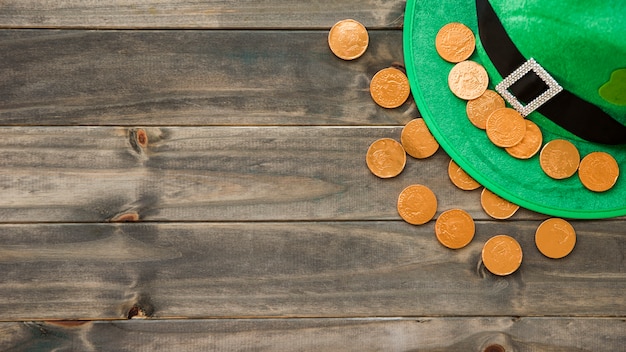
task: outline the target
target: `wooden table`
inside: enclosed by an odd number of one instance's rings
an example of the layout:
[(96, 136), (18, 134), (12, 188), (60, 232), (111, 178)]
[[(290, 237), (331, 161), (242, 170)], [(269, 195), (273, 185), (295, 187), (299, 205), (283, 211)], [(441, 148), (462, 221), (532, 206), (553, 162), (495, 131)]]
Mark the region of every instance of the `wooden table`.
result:
[[(393, 179), (379, 180), (366, 169), (365, 153), (370, 143), (383, 137), (399, 139), (403, 124), (420, 116), (413, 100), (389, 111), (373, 104), (367, 87), (377, 70), (403, 62), (402, 37), (404, 1), (346, 0), (295, 1), (137, 0), (97, 1), (0, 0), (0, 351), (617, 351), (626, 349), (626, 239), (624, 219), (571, 222), (579, 234), (576, 249), (563, 260), (549, 260), (534, 248), (534, 231), (545, 216), (521, 209), (510, 221), (493, 221), (480, 209), (479, 191), (463, 192), (451, 185), (446, 173), (449, 157), (441, 150), (427, 160), (409, 159), (403, 174)], [(475, 218), (477, 233), (469, 247), (454, 251), (441, 246), (434, 237), (433, 220), (424, 226), (410, 226), (398, 217), (395, 204), (400, 190), (414, 182), (429, 186), (438, 195), (440, 212), (460, 206)], [(524, 248), (524, 263), (515, 274), (499, 278), (486, 271), (479, 258), (483, 242), (500, 232), (516, 237)], [(335, 58), (327, 46), (327, 32), (336, 20), (356, 18), (369, 29), (370, 45), (364, 57), (350, 62)]]

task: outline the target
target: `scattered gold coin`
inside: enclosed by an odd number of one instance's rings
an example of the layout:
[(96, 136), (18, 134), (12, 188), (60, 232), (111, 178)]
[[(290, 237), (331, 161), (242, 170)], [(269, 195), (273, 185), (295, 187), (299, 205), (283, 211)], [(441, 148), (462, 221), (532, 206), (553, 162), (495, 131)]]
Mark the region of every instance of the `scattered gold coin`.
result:
[(366, 28), (360, 23), (352, 19), (345, 19), (334, 24), (329, 32), (328, 39), (328, 43), (331, 50), (336, 56), (344, 60), (353, 60), (361, 56), (366, 50), (368, 46), (369, 40), (368, 34)]
[(435, 216), (437, 208), (437, 200), (435, 194), (427, 187), (423, 185), (410, 185), (403, 190), (398, 197), (397, 208), (399, 215), (407, 222), (414, 225), (419, 225), (427, 223), (429, 221)]
[(401, 133), (401, 142), (406, 152), (411, 156), (415, 158), (421, 159), (430, 157), (440, 148), (438, 143), (430, 132), (423, 119), (421, 118), (416, 118), (406, 124)]
[(465, 100), (470, 100), (478, 98), (486, 91), (489, 81), (488, 75), (484, 67), (477, 63), (472, 61), (463, 61), (456, 64), (451, 70), (448, 76), (448, 82), (450, 90), (458, 97)]
[(492, 273), (496, 275), (503, 276), (511, 274), (517, 270), (520, 266), (522, 261), (522, 250), (520, 244), (512, 237), (505, 235), (496, 235), (488, 240), (483, 246), (482, 255), (482, 261), (486, 268)]
[(458, 189), (469, 191), (474, 190), (480, 187), (480, 184), (477, 182), (470, 176), (457, 164), (451, 159), (448, 168), (448, 174), (451, 181)]
[(469, 58), (475, 49), (475, 38), (473, 32), (468, 27), (461, 23), (453, 22), (445, 25), (440, 29), (436, 36), (435, 42), (436, 50), (443, 59), (450, 62), (457, 63), (465, 60)]
[(474, 221), (468, 213), (460, 209), (451, 209), (440, 214), (435, 223), (435, 234), (440, 243), (449, 248), (454, 249), (458, 249), (464, 247), (470, 243), (474, 236), (475, 232), (475, 226)]
[(580, 161), (580, 155), (576, 147), (571, 142), (561, 139), (556, 139), (545, 144), (540, 153), (540, 166), (547, 175), (555, 179), (564, 179), (573, 175), (578, 169)]
[(466, 111), (468, 118), (473, 125), (484, 130), (486, 127), (487, 118), (491, 115), (492, 112), (498, 109), (505, 108), (505, 103), (503, 98), (495, 91), (487, 89), (482, 95), (477, 98), (468, 101), (466, 107)]
[(379, 106), (386, 108), (396, 108), (403, 104), (407, 99), (410, 93), (410, 87), (408, 79), (403, 72), (393, 67), (389, 67), (381, 70), (376, 73), (372, 79), (370, 85), (370, 92), (373, 99)]
[(528, 159), (534, 156), (541, 148), (543, 142), (543, 138), (542, 133), (538, 126), (530, 120), (525, 119), (526, 131), (524, 136), (522, 140), (517, 145), (510, 147), (505, 148), (508, 154), (516, 158), (521, 159)]
[(502, 220), (507, 219), (514, 215), (519, 208), (519, 206), (512, 203), (498, 196), (492, 192), (485, 188), (484, 188), (481, 194), (481, 205), (484, 210), (487, 214), (493, 218)]
[(589, 190), (597, 192), (603, 192), (612, 188), (618, 179), (619, 173), (619, 166), (615, 159), (610, 154), (603, 152), (593, 152), (584, 157), (580, 163), (578, 173), (580, 179), (583, 185)]
[(373, 174), (381, 178), (388, 178), (395, 177), (403, 171), (406, 163), (406, 154), (401, 144), (393, 139), (387, 138), (383, 138), (373, 142), (369, 147), (366, 156), (366, 162), (368, 167)]
[(535, 242), (538, 249), (542, 254), (549, 258), (558, 259), (567, 256), (574, 248), (576, 241), (576, 234), (574, 229), (571, 224), (564, 220), (559, 218), (551, 218), (546, 220), (537, 228), (535, 236)]
[(525, 120), (520, 113), (513, 109), (509, 108), (501, 108), (492, 112), (487, 119), (485, 130), (490, 141), (497, 146), (502, 147), (511, 147), (519, 144), (524, 137), (526, 132), (526, 125)]

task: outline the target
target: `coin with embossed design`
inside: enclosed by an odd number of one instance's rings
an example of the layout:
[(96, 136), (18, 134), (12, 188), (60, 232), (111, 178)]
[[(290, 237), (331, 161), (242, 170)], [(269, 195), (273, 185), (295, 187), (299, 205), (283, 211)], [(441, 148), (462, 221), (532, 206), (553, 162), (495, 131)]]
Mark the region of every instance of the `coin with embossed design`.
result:
[(369, 41), (369, 37), (366, 28), (359, 22), (352, 19), (346, 19), (336, 23), (329, 31), (328, 42), (331, 51), (338, 57), (345, 60), (353, 60), (361, 56), (367, 49)]
[(461, 209), (451, 209), (440, 214), (437, 219), (435, 225), (435, 233), (437, 238), (440, 243), (449, 248), (454, 249), (462, 248), (469, 244), (473, 238), (475, 233), (475, 226), (474, 221), (468, 213)]
[(564, 179), (573, 175), (578, 169), (580, 161), (580, 155), (578, 149), (571, 142), (561, 139), (555, 139), (545, 144), (540, 153), (540, 165), (543, 171), (549, 176), (555, 179)]
[(440, 148), (438, 143), (430, 132), (423, 119), (421, 118), (416, 118), (406, 124), (401, 133), (401, 142), (406, 152), (411, 156), (415, 158), (421, 159), (430, 157)]
[(551, 218), (546, 220), (537, 228), (535, 236), (535, 243), (539, 251), (547, 257), (557, 259), (567, 256), (574, 248), (576, 241), (576, 234), (574, 229), (571, 224), (564, 220), (559, 218)]
[(486, 127), (486, 123), (487, 119), (492, 112), (498, 109), (505, 108), (505, 103), (503, 98), (495, 91), (487, 89), (482, 95), (477, 98), (468, 101), (466, 107), (466, 113), (471, 123), (477, 127), (484, 130)]
[(458, 97), (465, 100), (470, 100), (478, 98), (486, 91), (489, 81), (488, 75), (484, 67), (477, 63), (472, 61), (463, 61), (456, 64), (451, 70), (448, 76), (448, 82), (450, 90)]
[(502, 147), (511, 147), (516, 145), (521, 142), (525, 135), (526, 131), (526, 125), (525, 120), (520, 113), (513, 109), (509, 108), (503, 108), (493, 111), (487, 119), (485, 130), (490, 141), (497, 146)]
[(399, 195), (397, 203), (397, 209), (400, 216), (407, 222), (414, 225), (419, 225), (427, 223), (429, 221), (435, 216), (437, 208), (437, 200), (435, 195), (427, 186), (417, 184), (406, 187)]
[(482, 261), (486, 268), (492, 273), (496, 275), (503, 276), (511, 274), (517, 270), (521, 264), (523, 255), (521, 246), (515, 239), (507, 235), (496, 235), (488, 240), (484, 245), (482, 251)]
[(603, 192), (612, 188), (615, 184), (619, 176), (619, 166), (615, 159), (609, 154), (605, 152), (592, 152), (583, 158), (579, 165), (578, 174), (582, 184), (588, 189), (595, 192)]
[(475, 49), (475, 38), (473, 32), (464, 24), (456, 22), (452, 22), (445, 25), (440, 29), (436, 36), (435, 42), (436, 50), (443, 59), (450, 62), (457, 63), (465, 60), (470, 57)]
[(448, 166), (448, 174), (451, 181), (457, 188), (468, 191), (477, 189), (481, 185), (477, 182), (470, 176), (457, 164), (451, 159)]
[(526, 126), (526, 130), (525, 134), (523, 138), (517, 145), (510, 147), (505, 148), (508, 154), (516, 158), (521, 159), (528, 159), (534, 156), (541, 148), (543, 142), (543, 138), (542, 133), (538, 126), (530, 120), (525, 120)]
[(484, 211), (490, 216), (496, 219), (507, 219), (514, 215), (519, 208), (519, 206), (512, 203), (502, 198), (485, 188), (484, 188), (481, 194), (481, 205)]
[(406, 154), (401, 144), (393, 139), (387, 138), (382, 138), (372, 143), (369, 147), (366, 156), (366, 162), (368, 167), (373, 174), (381, 178), (388, 178), (395, 177), (403, 171), (406, 163)]
[(373, 100), (382, 107), (387, 108), (396, 108), (403, 104), (408, 98), (410, 91), (410, 87), (407, 76), (401, 71), (393, 67), (389, 67), (381, 70), (376, 73), (372, 79), (370, 85), (370, 92)]

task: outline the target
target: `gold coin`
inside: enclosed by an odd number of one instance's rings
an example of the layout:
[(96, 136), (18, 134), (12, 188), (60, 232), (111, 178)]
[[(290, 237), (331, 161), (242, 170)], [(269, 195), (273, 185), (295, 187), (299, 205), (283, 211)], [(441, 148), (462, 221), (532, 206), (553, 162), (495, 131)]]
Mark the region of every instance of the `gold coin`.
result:
[(603, 152), (593, 152), (584, 157), (580, 163), (578, 173), (580, 179), (583, 185), (591, 191), (600, 192), (606, 191), (612, 188), (618, 179), (619, 173), (619, 166), (614, 158), (610, 154)]
[(382, 138), (372, 143), (369, 147), (366, 156), (366, 162), (368, 167), (373, 174), (381, 178), (388, 178), (395, 177), (403, 171), (406, 161), (406, 154), (401, 144), (393, 139), (387, 138)]
[(492, 192), (485, 188), (484, 188), (481, 194), (481, 205), (485, 212), (490, 216), (496, 219), (507, 219), (514, 215), (519, 208), (519, 206), (512, 203), (498, 196)]
[(360, 22), (350, 19), (346, 19), (336, 23), (329, 31), (328, 42), (331, 51), (338, 57), (345, 60), (352, 60), (361, 56), (366, 50), (368, 46), (369, 40), (368, 34), (366, 29)]
[(497, 146), (502, 147), (511, 147), (519, 144), (524, 137), (526, 132), (526, 125), (525, 120), (520, 113), (513, 109), (509, 108), (501, 108), (492, 112), (487, 119), (485, 130), (490, 141)]
[(458, 97), (465, 100), (470, 100), (478, 98), (486, 91), (489, 81), (488, 75), (484, 67), (477, 63), (472, 61), (463, 61), (456, 64), (451, 70), (448, 77), (448, 82), (450, 90)]
[(423, 119), (421, 118), (416, 118), (406, 124), (401, 133), (401, 142), (406, 152), (411, 156), (415, 158), (421, 159), (430, 157), (440, 148), (438, 143), (430, 132)]
[(578, 169), (580, 161), (580, 155), (576, 147), (571, 142), (560, 139), (556, 139), (545, 144), (540, 153), (540, 166), (547, 175), (555, 179), (564, 179), (573, 175)]
[(370, 85), (370, 92), (373, 100), (382, 107), (387, 108), (396, 108), (403, 104), (408, 98), (410, 91), (409, 81), (405, 74), (401, 71), (393, 67), (389, 67), (381, 70), (376, 73), (372, 79)]
[(469, 58), (475, 49), (475, 38), (473, 32), (468, 27), (461, 23), (453, 22), (445, 25), (440, 29), (436, 36), (435, 42), (436, 50), (443, 59), (450, 62), (457, 63), (465, 60)]
[(449, 248), (454, 249), (458, 249), (464, 247), (470, 243), (474, 236), (475, 232), (475, 226), (474, 221), (468, 213), (460, 209), (451, 209), (440, 214), (435, 223), (435, 234), (440, 243)]
[(429, 221), (435, 216), (437, 208), (437, 200), (435, 194), (427, 187), (423, 185), (412, 185), (405, 188), (398, 197), (397, 208), (399, 215), (407, 222), (414, 225), (419, 225), (424, 224)]
[(528, 159), (534, 156), (541, 148), (543, 142), (543, 138), (542, 133), (538, 126), (530, 120), (525, 120), (526, 126), (526, 130), (525, 134), (523, 138), (517, 145), (510, 147), (505, 148), (508, 154), (516, 158), (521, 159)]
[(459, 166), (451, 159), (448, 168), (448, 174), (451, 181), (457, 188), (468, 191), (477, 189), (481, 185), (477, 182), (470, 176)]
[(520, 266), (522, 261), (522, 250), (520, 244), (512, 237), (505, 235), (498, 235), (491, 238), (484, 244), (482, 252), (482, 261), (486, 268), (492, 273), (496, 275), (503, 276), (511, 274), (517, 270)]
[(547, 257), (557, 259), (567, 256), (574, 248), (576, 241), (576, 234), (574, 229), (571, 224), (564, 220), (559, 218), (552, 218), (546, 220), (537, 228), (535, 236), (535, 244), (540, 252)]
[(498, 109), (505, 108), (505, 103), (503, 98), (495, 91), (487, 89), (482, 95), (477, 98), (468, 101), (466, 107), (466, 113), (471, 123), (477, 127), (484, 130), (486, 127), (486, 123), (487, 119), (492, 112)]

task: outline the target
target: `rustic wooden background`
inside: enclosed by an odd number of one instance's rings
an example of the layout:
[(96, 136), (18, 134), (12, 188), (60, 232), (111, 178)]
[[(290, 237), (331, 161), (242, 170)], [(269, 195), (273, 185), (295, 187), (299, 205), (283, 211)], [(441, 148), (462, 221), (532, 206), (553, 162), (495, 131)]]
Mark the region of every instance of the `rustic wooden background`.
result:
[[(364, 155), (370, 143), (381, 137), (399, 138), (403, 124), (420, 115), (412, 100), (395, 110), (380, 109), (369, 98), (369, 80), (378, 69), (403, 63), (402, 36), (404, 1), (354, 0), (287, 1), (143, 0), (88, 1), (0, 0), (0, 351), (617, 351), (626, 349), (626, 220), (573, 221), (579, 240), (573, 253), (561, 260), (546, 259), (533, 247), (534, 230), (545, 217), (522, 209), (510, 221), (491, 221), (479, 207), (479, 191), (458, 191), (447, 179), (448, 156), (441, 150), (428, 160), (409, 159), (405, 171), (396, 179), (380, 180), (368, 172)], [(402, 222), (394, 208), (399, 191), (413, 182), (430, 186), (439, 198), (439, 212), (455, 207), (466, 209), (477, 221), (477, 236), (469, 246), (456, 252), (442, 247), (434, 237), (433, 222), (418, 227)], [(483, 241), (502, 232), (517, 237), (524, 249), (524, 261), (519, 271), (508, 277), (493, 276), (479, 261)], [(369, 28), (370, 46), (364, 57), (350, 63), (336, 58), (327, 47), (328, 28), (343, 18), (355, 18)]]

